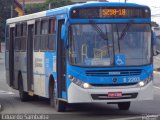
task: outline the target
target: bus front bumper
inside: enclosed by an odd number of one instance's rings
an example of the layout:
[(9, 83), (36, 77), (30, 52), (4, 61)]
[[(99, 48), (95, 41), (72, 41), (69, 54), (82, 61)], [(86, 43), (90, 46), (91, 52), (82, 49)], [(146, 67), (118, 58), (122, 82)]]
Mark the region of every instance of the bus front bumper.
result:
[[(91, 89), (84, 89), (78, 86), (73, 83), (70, 84), (68, 91), (68, 103), (86, 103), (101, 102), (114, 103), (121, 102), (136, 101), (149, 100), (153, 100), (153, 83), (151, 80), (146, 86), (142, 87), (128, 87), (130, 86), (122, 87), (103, 88)], [(120, 97), (116, 97), (112, 98), (108, 97), (107, 96), (109, 92), (116, 93), (122, 93), (122, 96)]]

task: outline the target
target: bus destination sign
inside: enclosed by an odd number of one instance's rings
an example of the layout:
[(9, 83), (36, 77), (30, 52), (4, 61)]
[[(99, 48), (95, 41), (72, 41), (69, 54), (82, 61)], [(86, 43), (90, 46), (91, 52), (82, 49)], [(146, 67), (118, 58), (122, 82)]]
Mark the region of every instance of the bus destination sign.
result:
[(119, 9), (121, 8), (117, 9), (116, 8), (114, 9), (110, 8), (112, 9), (104, 8), (104, 9), (100, 9), (100, 16), (104, 17), (113, 16), (113, 17), (116, 16), (126, 16), (127, 10), (125, 9)]
[(71, 10), (71, 18), (87, 19), (91, 19), (106, 18), (111, 18), (109, 19), (117, 18), (121, 18), (119, 19), (124, 18), (149, 18), (150, 16), (150, 9), (146, 7), (140, 7), (142, 8), (138, 7), (88, 7), (84, 8), (75, 8)]

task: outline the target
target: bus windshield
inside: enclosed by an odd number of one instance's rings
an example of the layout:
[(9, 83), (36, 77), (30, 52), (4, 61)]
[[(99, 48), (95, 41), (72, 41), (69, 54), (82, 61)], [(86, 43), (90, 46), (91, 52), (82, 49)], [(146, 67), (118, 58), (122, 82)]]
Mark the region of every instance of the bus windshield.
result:
[(126, 24), (75, 24), (71, 25), (70, 29), (69, 40), (69, 58), (70, 64), (74, 65), (83, 66), (114, 66), (115, 64), (115, 60), (114, 60), (116, 55), (121, 55), (125, 56), (125, 66), (135, 66), (149, 64), (151, 61), (151, 29), (149, 24), (130, 24), (124, 23)]

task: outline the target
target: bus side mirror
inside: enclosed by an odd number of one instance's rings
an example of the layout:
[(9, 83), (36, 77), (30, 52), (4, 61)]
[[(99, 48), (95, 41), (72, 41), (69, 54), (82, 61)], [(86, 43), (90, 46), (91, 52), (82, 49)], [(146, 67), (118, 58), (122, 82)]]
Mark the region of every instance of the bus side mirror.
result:
[(156, 46), (157, 42), (156, 35), (154, 31), (151, 31), (151, 36), (153, 37), (151, 37), (153, 44), (153, 56), (158, 56), (156, 55), (160, 54), (159, 50), (157, 50), (157, 44)]
[(62, 25), (61, 30), (61, 38), (64, 42), (66, 38), (66, 29), (65, 25)]
[(64, 43), (65, 48), (68, 48), (67, 35), (68, 31), (67, 33), (67, 29), (66, 25), (63, 24), (61, 28), (61, 39)]
[(153, 52), (153, 56), (156, 56), (160, 54), (160, 51), (159, 50), (155, 50), (155, 52)]
[(160, 54), (160, 51), (158, 50), (155, 51), (157, 52), (155, 53)]
[(157, 56), (159, 53), (157, 50), (153, 49), (153, 56)]

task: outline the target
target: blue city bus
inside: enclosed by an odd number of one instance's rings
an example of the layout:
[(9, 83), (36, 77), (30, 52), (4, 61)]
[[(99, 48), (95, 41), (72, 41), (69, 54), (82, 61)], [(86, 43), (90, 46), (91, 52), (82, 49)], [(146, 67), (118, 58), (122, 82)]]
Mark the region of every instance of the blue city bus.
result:
[(91, 2), (86, 3), (75, 4), (32, 14), (14, 18), (8, 19), (6, 26), (6, 48), (5, 55), (6, 77), (8, 85), (15, 89), (19, 90), (19, 93), (21, 101), (26, 101), (32, 97), (39, 96), (49, 98), (51, 106), (54, 106), (57, 111), (65, 111), (67, 104), (74, 103), (102, 103), (117, 104), (120, 110), (128, 110), (132, 101), (151, 100), (153, 99), (153, 49), (153, 42), (151, 38), (151, 11), (147, 6), (130, 3)]

